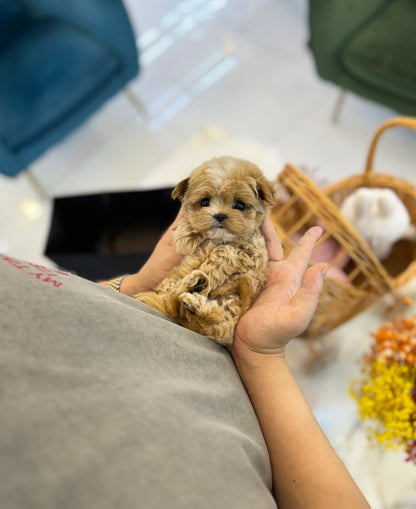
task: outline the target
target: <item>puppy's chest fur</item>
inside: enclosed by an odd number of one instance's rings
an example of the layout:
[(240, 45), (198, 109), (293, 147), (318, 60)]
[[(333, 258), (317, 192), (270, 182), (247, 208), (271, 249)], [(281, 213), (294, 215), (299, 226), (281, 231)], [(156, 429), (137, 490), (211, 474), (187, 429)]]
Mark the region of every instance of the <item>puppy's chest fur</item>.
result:
[(254, 234), (250, 242), (233, 243), (216, 245), (210, 241), (206, 241), (191, 254), (185, 256), (181, 264), (172, 271), (156, 288), (154, 292), (139, 294), (136, 298), (160, 311), (178, 323), (194, 331), (202, 334), (222, 344), (230, 344), (233, 339), (235, 326), (239, 318), (251, 305), (258, 295), (266, 279), (267, 261), (267, 252), (263, 236), (259, 232)]
[(251, 243), (246, 242), (239, 244), (224, 244), (216, 245), (209, 241), (204, 245), (200, 247), (191, 255), (186, 255), (179, 266), (172, 270), (171, 276), (167, 278), (156, 288), (157, 292), (171, 291), (171, 286), (194, 271), (199, 270), (205, 273), (209, 279), (211, 290), (207, 295), (211, 298), (227, 297), (239, 293), (239, 280), (250, 278), (254, 289), (258, 287), (258, 291), (264, 283), (266, 275), (267, 253), (264, 238), (260, 234), (254, 237)]

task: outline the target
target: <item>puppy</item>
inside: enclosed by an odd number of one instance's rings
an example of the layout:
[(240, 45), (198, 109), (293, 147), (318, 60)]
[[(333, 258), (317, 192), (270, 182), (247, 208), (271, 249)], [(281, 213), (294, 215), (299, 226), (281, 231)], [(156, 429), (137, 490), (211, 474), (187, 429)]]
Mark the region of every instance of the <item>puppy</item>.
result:
[(182, 200), (183, 217), (174, 235), (175, 244), (178, 252), (184, 255), (183, 261), (157, 286), (154, 292), (139, 293), (135, 298), (163, 313), (182, 326), (206, 336), (223, 345), (232, 344), (236, 324), (240, 317), (251, 305), (258, 295), (266, 279), (267, 252), (264, 238), (259, 229), (274, 198), (273, 186), (264, 176), (258, 167), (251, 162), (231, 157), (219, 157), (207, 161), (194, 170), (189, 177), (178, 184), (173, 191), (172, 197)]

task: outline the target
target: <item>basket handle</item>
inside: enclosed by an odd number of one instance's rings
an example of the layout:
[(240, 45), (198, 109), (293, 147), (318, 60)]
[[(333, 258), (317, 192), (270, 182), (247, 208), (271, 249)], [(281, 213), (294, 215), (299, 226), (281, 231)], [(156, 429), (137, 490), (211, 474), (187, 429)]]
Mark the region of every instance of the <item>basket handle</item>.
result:
[(406, 127), (416, 130), (416, 117), (396, 117), (381, 125), (375, 134), (372, 140), (368, 153), (365, 171), (365, 175), (369, 175), (373, 170), (373, 163), (375, 150), (379, 139), (381, 135), (386, 129), (397, 126)]

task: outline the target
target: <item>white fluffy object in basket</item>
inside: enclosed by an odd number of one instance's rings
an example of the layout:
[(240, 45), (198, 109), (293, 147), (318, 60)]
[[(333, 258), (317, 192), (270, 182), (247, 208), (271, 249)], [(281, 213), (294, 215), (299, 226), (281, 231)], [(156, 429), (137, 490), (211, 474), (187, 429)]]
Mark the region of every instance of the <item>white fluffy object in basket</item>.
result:
[(411, 223), (409, 214), (406, 208), (395, 192), (387, 188), (370, 188), (362, 187), (350, 194), (343, 202), (340, 208), (341, 213), (355, 228), (367, 243), (377, 257), (382, 260), (388, 257), (391, 251), (393, 244), (400, 239), (406, 238), (416, 240), (416, 228)]

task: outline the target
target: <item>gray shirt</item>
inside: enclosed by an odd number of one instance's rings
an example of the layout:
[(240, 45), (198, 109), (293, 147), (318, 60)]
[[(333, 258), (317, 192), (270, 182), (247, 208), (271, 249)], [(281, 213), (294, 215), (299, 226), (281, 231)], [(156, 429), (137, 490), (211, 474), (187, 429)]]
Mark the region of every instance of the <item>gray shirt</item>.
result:
[(271, 471), (267, 451), (256, 416), (228, 352), (212, 341), (179, 326), (133, 299), (64, 272), (0, 256), (0, 508), (5, 509), (29, 509), (186, 508), (263, 509), (276, 507), (271, 492)]

